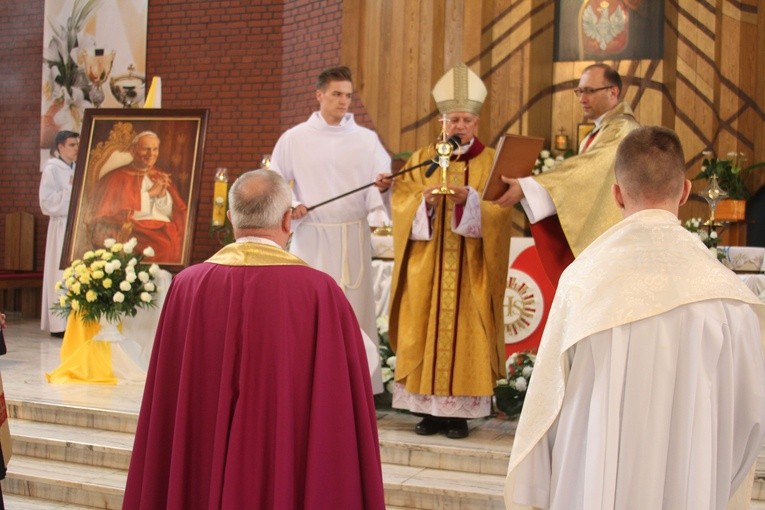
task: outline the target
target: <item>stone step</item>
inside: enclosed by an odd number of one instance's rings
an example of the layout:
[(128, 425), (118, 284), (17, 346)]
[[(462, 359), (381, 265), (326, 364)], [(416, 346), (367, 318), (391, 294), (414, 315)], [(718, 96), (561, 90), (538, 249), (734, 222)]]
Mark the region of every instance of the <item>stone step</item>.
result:
[(104, 467), (127, 470), (129, 466), (134, 437), (132, 433), (93, 429), (75, 426), (39, 422), (12, 418), (8, 423), (12, 432), (14, 455), (18, 455)]
[(435, 469), (383, 464), (383, 476), (386, 505), (427, 510), (432, 510), (448, 508), (454, 510), (477, 510), (504, 509), (503, 494), (505, 477), (491, 474), (473, 474)]
[[(10, 427), (15, 443), (13, 452), (22, 455), (108, 467), (127, 469), (132, 447), (136, 416), (130, 414), (36, 402), (13, 402), (9, 405)], [(415, 435), (412, 430), (419, 418), (409, 415), (393, 412), (379, 413), (378, 425), (382, 463), (499, 475), (505, 475), (512, 439), (506, 425), (496, 420), (471, 420), (472, 433), (468, 438), (457, 440), (449, 439), (442, 435), (424, 437)], [(114, 430), (131, 430), (125, 433)]]
[[(3, 492), (10, 497), (17, 495), (55, 502), (59, 505), (63, 503), (97, 508), (116, 509), (121, 508), (127, 471), (14, 455), (3, 483)], [(390, 508), (420, 509), (425, 510), (446, 508), (459, 509), (503, 509), (502, 496), (504, 477), (495, 475), (478, 474), (468, 475), (464, 473), (443, 470), (382, 464), (386, 504)]]
[(137, 413), (124, 412), (94, 408), (71, 406), (45, 402), (26, 401), (7, 399), (6, 404), (9, 417), (38, 422), (77, 426), (86, 428), (130, 433), (135, 433), (138, 417)]
[[(117, 424), (131, 421), (118, 413), (113, 417), (99, 410), (76, 408), (39, 403), (16, 402), (12, 407), (10, 425), (14, 441), (14, 453), (3, 489), (9, 494), (50, 500), (57, 504), (67, 504), (105, 508), (120, 508), (134, 434), (130, 432), (116, 432), (110, 429), (125, 427)], [(501, 508), (502, 487), (507, 460), (506, 448), (493, 448), (494, 433), (475, 432), (467, 439), (456, 441), (441, 436), (419, 437), (410, 431), (417, 418), (394, 413), (380, 416), (380, 431), (386, 501), (390, 508), (402, 510), (440, 508)], [(59, 423), (73, 423), (100, 424), (99, 429)], [(35, 416), (46, 422), (23, 419), (17, 416)]]
[[(476, 450), (469, 447), (461, 447), (424, 441), (420, 442), (385, 439), (380, 438), (381, 462), (389, 464), (425, 468), (432, 468), (456, 472), (497, 475), (502, 477), (506, 475), (509, 456), (507, 452), (500, 450)], [(445, 439), (453, 444), (455, 440)]]
[(756, 500), (765, 501), (765, 479), (759, 476), (756, 471), (755, 479), (753, 485), (752, 496), (752, 500)]
[(470, 420), (470, 434), (467, 438), (456, 440), (447, 438), (439, 434), (431, 436), (419, 436), (413, 433), (413, 429), (419, 418), (411, 415), (393, 412), (385, 414), (378, 413), (378, 430), (382, 462), (414, 467), (430, 468), (467, 473), (490, 474), (505, 477), (516, 424), (501, 420), (493, 419)]
[(121, 509), (127, 474), (125, 470), (77, 464), (18, 455), (14, 455), (9, 464), (5, 479), (2, 483), (4, 493), (12, 494), (77, 505), (116, 510)]
[(3, 497), (6, 509), (11, 510), (96, 510), (96, 507), (84, 506), (72, 504), (66, 504), (61, 502), (10, 494), (4, 494)]
[[(13, 416), (37, 416), (54, 423), (44, 423), (13, 417), (10, 422), (14, 443), (14, 455), (3, 488), (10, 501), (17, 497), (19, 504), (7, 508), (52, 508), (76, 510), (94, 508), (120, 508), (123, 495), (133, 438), (133, 432), (114, 432), (112, 428), (122, 428), (133, 420), (125, 413), (111, 413), (95, 409), (73, 408), (36, 402), (15, 402), (12, 411)], [(386, 502), (388, 510), (503, 508), (504, 479), (512, 438), (507, 423), (500, 420), (472, 420), (470, 437), (454, 441), (440, 435), (424, 437), (416, 435), (411, 431), (418, 418), (398, 413), (380, 413), (378, 421)], [(756, 480), (753, 500), (758, 500), (765, 492), (765, 480)], [(102, 425), (97, 428), (56, 423), (61, 421)]]

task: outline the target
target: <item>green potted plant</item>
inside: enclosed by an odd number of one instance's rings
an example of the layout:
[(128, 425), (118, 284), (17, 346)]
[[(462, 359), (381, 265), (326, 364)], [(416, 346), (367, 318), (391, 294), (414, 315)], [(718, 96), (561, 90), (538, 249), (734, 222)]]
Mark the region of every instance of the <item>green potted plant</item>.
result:
[(754, 170), (765, 167), (765, 161), (744, 167), (745, 157), (743, 153), (730, 152), (726, 158), (716, 158), (712, 151), (704, 151), (701, 171), (695, 176), (693, 180), (702, 179), (710, 180), (716, 174), (719, 187), (727, 193), (727, 197), (717, 205), (716, 213), (717, 219), (739, 221), (744, 219), (746, 201), (752, 196), (746, 185), (746, 180), (749, 174)]

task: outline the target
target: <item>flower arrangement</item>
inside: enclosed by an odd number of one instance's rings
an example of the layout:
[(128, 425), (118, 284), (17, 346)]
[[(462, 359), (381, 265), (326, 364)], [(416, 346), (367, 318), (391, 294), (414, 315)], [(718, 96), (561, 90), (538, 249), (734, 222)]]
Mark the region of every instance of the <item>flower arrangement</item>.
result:
[(506, 364), (507, 370), (507, 379), (498, 379), (495, 391), (496, 407), (511, 419), (517, 418), (520, 414), (533, 370), (536, 358), (534, 351), (524, 351), (513, 353), (507, 360)]
[(155, 297), (157, 289), (154, 279), (160, 270), (157, 264), (142, 264), (143, 257), (154, 257), (154, 250), (150, 247), (145, 248), (142, 254), (133, 254), (137, 241), (134, 237), (123, 244), (113, 239), (105, 239), (104, 248), (86, 252), (81, 259), (76, 260), (64, 271), (62, 280), (56, 283), (56, 290), (62, 291), (58, 303), (54, 303), (54, 311), (65, 318), (73, 311), (79, 313), (85, 323), (98, 322), (103, 318), (112, 323), (116, 323), (125, 316), (135, 316), (139, 308), (147, 308), (156, 306)]
[(538, 175), (552, 169), (561, 161), (573, 155), (573, 151), (570, 149), (554, 158), (549, 150), (541, 150), (532, 170), (532, 175)]
[(728, 194), (727, 198), (737, 200), (748, 200), (751, 196), (745, 182), (748, 176), (753, 170), (765, 167), (765, 162), (758, 163), (745, 167), (743, 166), (746, 160), (744, 154), (734, 152), (728, 153), (727, 158), (716, 158), (713, 152), (704, 150), (701, 171), (694, 178), (694, 180), (703, 179), (709, 180), (713, 175), (717, 175), (718, 185)]
[(684, 223), (684, 227), (690, 232), (698, 236), (705, 246), (715, 253), (718, 260), (722, 260), (725, 256), (723, 251), (718, 248), (719, 240), (719, 236), (714, 228), (702, 228), (705, 226), (701, 219), (702, 218), (691, 218)]

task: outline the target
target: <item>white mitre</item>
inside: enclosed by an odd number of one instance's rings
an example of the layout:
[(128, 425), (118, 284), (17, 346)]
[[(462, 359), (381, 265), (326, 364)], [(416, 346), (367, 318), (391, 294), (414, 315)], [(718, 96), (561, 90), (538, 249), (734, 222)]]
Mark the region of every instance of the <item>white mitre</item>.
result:
[(432, 94), (439, 110), (443, 114), (458, 112), (466, 112), (478, 115), (487, 94), (487, 90), (480, 77), (463, 63), (459, 63), (443, 75), (433, 88)]

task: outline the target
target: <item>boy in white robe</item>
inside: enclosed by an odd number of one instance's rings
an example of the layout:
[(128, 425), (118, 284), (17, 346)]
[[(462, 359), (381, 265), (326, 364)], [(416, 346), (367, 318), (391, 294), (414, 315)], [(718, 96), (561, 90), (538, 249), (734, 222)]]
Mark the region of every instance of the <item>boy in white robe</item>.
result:
[(74, 174), (74, 165), (77, 157), (79, 145), (79, 134), (71, 131), (61, 131), (56, 135), (51, 153), (52, 157), (43, 168), (39, 191), (39, 203), (43, 214), (49, 217), (45, 253), (42, 293), (41, 329), (50, 331), (53, 336), (63, 337), (67, 318), (56, 315), (51, 309), (54, 303), (58, 301), (59, 294), (55, 289), (55, 285), (62, 277), (63, 271), (59, 269), (65, 236)]
[(613, 195), (625, 218), (594, 241), (564, 272), (553, 303), (512, 450), (505, 491), (506, 508), (530, 506), (553, 509), (657, 509), (676, 510), (725, 509), (733, 494), (747, 477), (765, 438), (765, 363), (762, 349), (765, 307), (733, 273), (719, 263), (698, 238), (681, 227), (676, 214), (690, 193), (680, 141), (670, 129), (646, 126), (628, 134), (617, 151)]
[[(374, 227), (390, 223), (380, 192), (373, 186), (308, 211), (310, 207), (377, 180), (377, 174), (390, 171), (391, 159), (374, 132), (355, 123), (353, 114), (348, 112), (352, 100), (353, 88), (351, 71), (343, 65), (323, 70), (317, 79), (316, 96), (320, 108), (306, 121), (286, 131), (278, 140), (271, 157), (271, 168), (293, 183), (293, 207), (294, 233), (289, 250), (313, 267), (329, 274), (341, 287), (352, 306), (362, 330), (377, 346), (378, 340), (376, 321), (369, 215)], [(380, 394), (383, 390), (379, 364), (372, 377), (373, 391)]]

